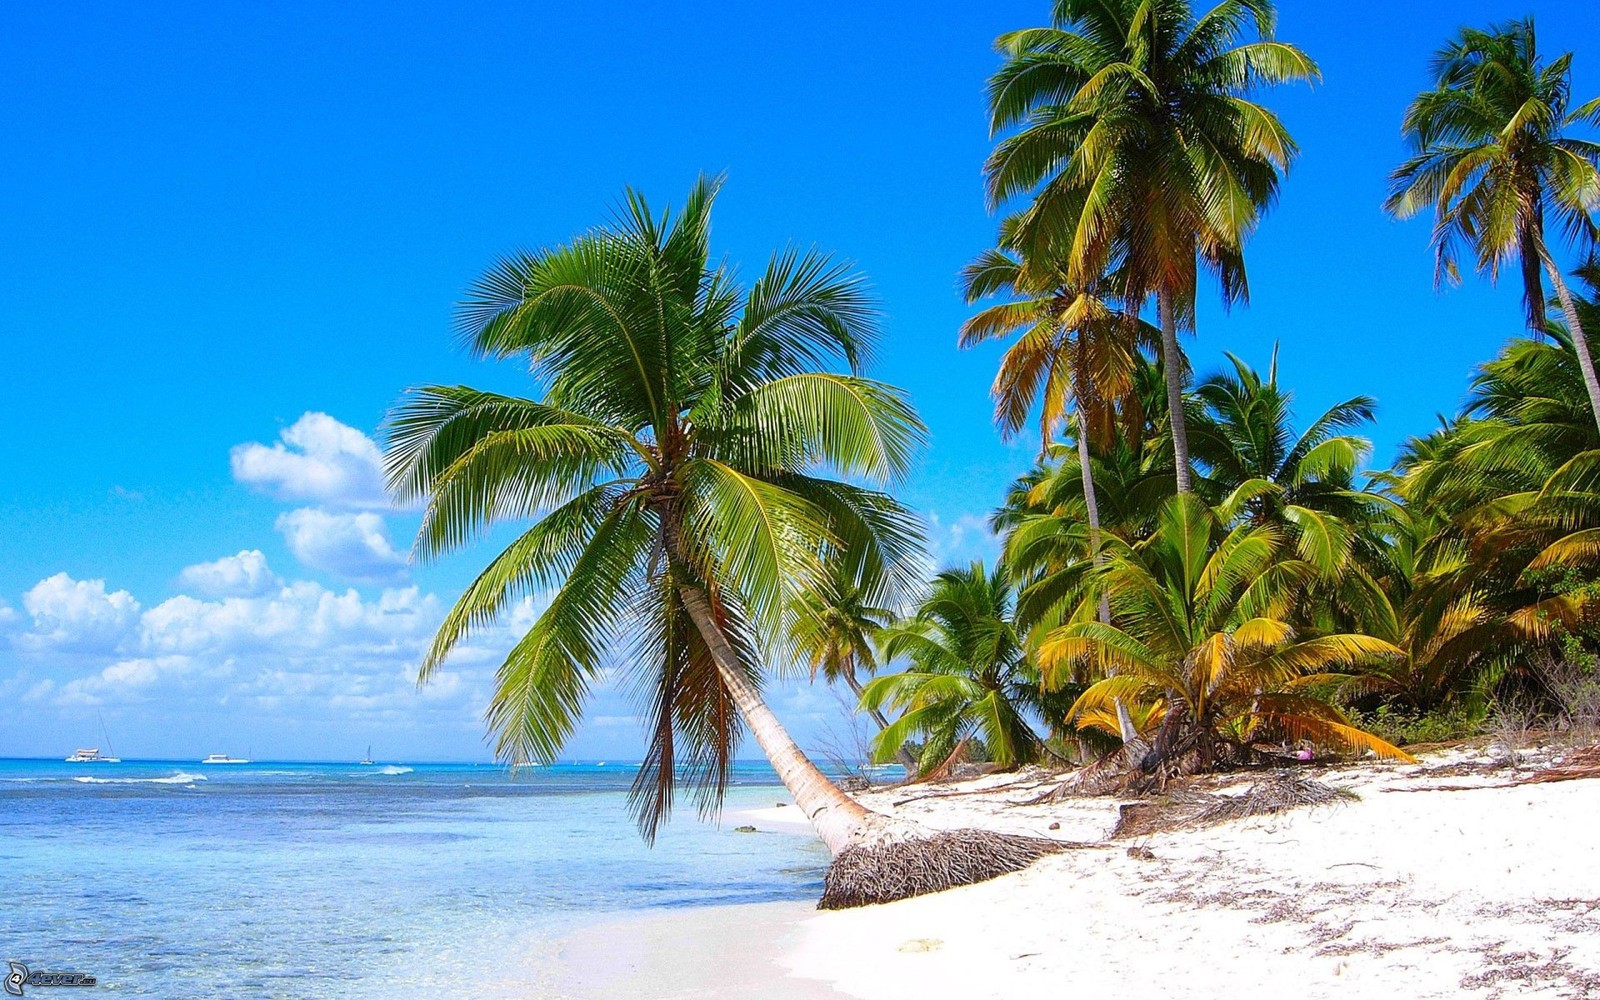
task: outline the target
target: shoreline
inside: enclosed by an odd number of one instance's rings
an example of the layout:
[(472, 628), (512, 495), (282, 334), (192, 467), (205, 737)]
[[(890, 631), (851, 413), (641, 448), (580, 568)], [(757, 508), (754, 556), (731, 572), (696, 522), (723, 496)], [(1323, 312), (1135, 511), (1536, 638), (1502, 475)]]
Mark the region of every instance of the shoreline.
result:
[[(921, 1000), (936, 996), (1015, 998), (1058, 996), (1063, 988), (1180, 1000), (1269, 993), (1304, 998), (1575, 998), (1600, 994), (1600, 854), (1593, 849), (1592, 819), (1600, 813), (1600, 781), (1584, 780), (1526, 784), (1477, 750), (1462, 748), (1425, 756), (1422, 765), (1347, 765), (1304, 772), (1356, 799), (1146, 836), (1109, 839), (1125, 800), (1108, 796), (1028, 803), (1060, 778), (1037, 774), (1001, 775), (949, 784), (889, 788), (861, 794), (864, 804), (936, 827), (976, 826), (1088, 843), (991, 882), (873, 907), (819, 913), (809, 902), (737, 905), (623, 918), (571, 936), (559, 949), (577, 1000), (610, 995), (649, 1000), (669, 997)], [(724, 820), (780, 835), (804, 831), (787, 806), (737, 811)], [(1225, 795), (1261, 777), (1257, 774), (1208, 781)]]

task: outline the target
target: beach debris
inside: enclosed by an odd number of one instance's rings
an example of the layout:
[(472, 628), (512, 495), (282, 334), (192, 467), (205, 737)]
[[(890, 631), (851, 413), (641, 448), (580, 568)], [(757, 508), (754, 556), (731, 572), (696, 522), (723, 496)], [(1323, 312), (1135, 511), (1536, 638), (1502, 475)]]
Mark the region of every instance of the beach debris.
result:
[(1493, 763), (1500, 766), (1510, 766), (1515, 767), (1520, 761), (1520, 755), (1517, 750), (1504, 740), (1495, 740), (1489, 744), (1486, 750), (1486, 754)]
[(1155, 854), (1150, 848), (1139, 845), (1128, 847), (1127, 852), (1128, 856), (1139, 860), (1152, 861), (1158, 860)]
[(1354, 798), (1354, 793), (1288, 772), (1280, 772), (1270, 778), (1256, 783), (1239, 794), (1216, 794), (1184, 790), (1175, 791), (1161, 799), (1124, 804), (1120, 809), (1118, 822), (1112, 834), (1113, 839), (1208, 826), (1249, 817), (1274, 814), (1301, 807), (1329, 804)]
[(1076, 845), (1053, 840), (972, 829), (944, 831), (917, 831), (910, 836), (885, 838), (846, 848), (836, 857), (826, 873), (819, 909), (839, 909), (887, 902), (981, 882), (1028, 867), (1039, 858)]
[(734, 832), (739, 833), (757, 833), (757, 828), (752, 825), (742, 825), (734, 828)]
[(923, 953), (933, 951), (942, 947), (943, 943), (942, 939), (926, 938), (918, 938), (908, 940), (900, 945), (897, 950), (904, 953)]
[(1600, 778), (1600, 746), (1590, 746), (1566, 756), (1559, 764), (1537, 771), (1518, 780), (1517, 784), (1539, 783), (1590, 778)]

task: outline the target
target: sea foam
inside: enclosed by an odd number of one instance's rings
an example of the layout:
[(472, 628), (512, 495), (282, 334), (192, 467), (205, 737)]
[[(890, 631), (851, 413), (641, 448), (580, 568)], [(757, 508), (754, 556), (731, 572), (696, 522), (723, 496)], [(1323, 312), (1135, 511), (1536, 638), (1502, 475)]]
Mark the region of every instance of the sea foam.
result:
[(192, 774), (180, 771), (173, 775), (165, 777), (147, 778), (101, 778), (89, 776), (80, 776), (72, 778), (75, 782), (94, 784), (137, 784), (142, 783), (165, 784), (191, 784), (197, 781), (207, 781), (206, 775)]

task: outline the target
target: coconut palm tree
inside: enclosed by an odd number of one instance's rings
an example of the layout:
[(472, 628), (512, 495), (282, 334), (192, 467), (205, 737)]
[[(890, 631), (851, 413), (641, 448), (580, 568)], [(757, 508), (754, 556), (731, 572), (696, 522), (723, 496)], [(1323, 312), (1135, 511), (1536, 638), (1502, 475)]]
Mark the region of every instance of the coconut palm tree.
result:
[(1568, 134), (1575, 126), (1600, 124), (1600, 97), (1571, 108), (1570, 52), (1546, 63), (1538, 52), (1532, 17), (1479, 29), (1466, 28), (1434, 57), (1435, 88), (1418, 95), (1406, 112), (1403, 129), (1414, 154), (1394, 171), (1387, 210), (1403, 219), (1432, 207), (1437, 281), (1459, 281), (1458, 256), (1469, 251), (1477, 269), (1495, 277), (1506, 262), (1518, 259), (1529, 329), (1542, 336), (1546, 326), (1542, 271), (1551, 279), (1577, 351), (1593, 420), (1600, 424), (1600, 386), (1575, 303), (1550, 244), (1551, 225), (1585, 252), (1600, 235), (1593, 213), (1600, 204), (1600, 144)]
[(1178, 327), (1193, 328), (1197, 281), (1202, 265), (1219, 275), (1224, 303), (1248, 299), (1242, 247), (1272, 200), (1297, 147), (1279, 118), (1248, 96), (1261, 87), (1318, 78), (1316, 64), (1296, 47), (1273, 39), (1276, 15), (1271, 0), (1224, 0), (1198, 17), (1188, 0), (1056, 0), (1052, 26), (1008, 33), (996, 42), (1006, 62), (990, 81), (991, 128), (996, 134), (1015, 130), (997, 145), (986, 166), (990, 201), (996, 206), (1025, 193), (1034, 197), (1018, 221), (1018, 245), (1065, 247), (1069, 281), (1084, 288), (1117, 265), (1123, 276), (1122, 296), (1137, 306), (1156, 296), (1179, 490), (1191, 490)]
[[(1372, 486), (1358, 487), (1355, 481), (1371, 448), (1369, 440), (1349, 432), (1373, 421), (1377, 404), (1371, 397), (1357, 396), (1328, 408), (1297, 435), (1293, 424), (1293, 392), (1279, 387), (1276, 349), (1265, 377), (1230, 352), (1231, 371), (1220, 371), (1202, 380), (1193, 393), (1199, 405), (1191, 424), (1195, 452), (1213, 488), (1223, 496), (1218, 508), (1228, 519), (1243, 518), (1257, 524), (1275, 524), (1303, 559), (1320, 569), (1324, 602), (1315, 602), (1320, 609), (1339, 604), (1356, 610), (1354, 620), (1366, 623), (1360, 610), (1389, 610), (1374, 577), (1388, 575), (1386, 534), (1401, 511), (1394, 501)], [(1346, 627), (1354, 623), (1348, 614), (1339, 621)]]
[[(526, 362), (543, 398), (534, 400), (451, 385), (413, 389), (388, 418), (388, 470), (396, 494), (426, 501), (416, 549), (423, 558), (462, 546), (497, 522), (533, 520), (466, 590), (441, 624), (419, 674), (425, 682), (465, 638), (489, 624), (519, 595), (547, 590), (549, 605), (506, 654), (487, 715), (501, 758), (514, 761), (554, 757), (579, 721), (590, 689), (611, 666), (630, 676), (649, 707), (649, 750), (633, 791), (633, 809), (647, 838), (666, 814), (679, 778), (691, 778), (702, 811), (719, 805), (743, 720), (829, 850), (875, 870), (899, 857), (920, 832), (864, 809), (833, 786), (798, 748), (761, 697), (761, 655), (784, 652), (798, 596), (818, 587), (826, 564), (841, 564), (846, 578), (870, 591), (895, 584), (918, 546), (918, 521), (895, 500), (852, 481), (896, 482), (908, 471), (925, 430), (900, 391), (856, 374), (874, 344), (874, 313), (858, 279), (817, 253), (779, 253), (748, 289), (709, 256), (710, 215), (718, 183), (701, 180), (677, 215), (657, 216), (631, 191), (615, 222), (559, 246), (503, 259), (474, 284), (459, 314), (462, 333), (478, 355)], [(894, 893), (911, 894), (1012, 869), (979, 863), (972, 873), (898, 880)]]
[[(879, 636), (895, 619), (893, 610), (876, 606), (866, 590), (835, 569), (824, 581), (822, 587), (805, 591), (797, 597), (801, 606), (794, 620), (792, 641), (796, 652), (809, 667), (812, 681), (820, 676), (829, 683), (843, 683), (852, 693), (859, 704), (863, 694), (860, 673), (875, 674), (879, 666), (876, 648)], [(910, 775), (916, 773), (917, 759), (902, 746), (895, 755)], [(881, 732), (891, 724), (879, 709), (866, 710)]]
[(911, 617), (884, 630), (880, 637), (884, 660), (909, 659), (911, 667), (901, 672), (880, 676), (867, 684), (861, 703), (871, 710), (889, 706), (902, 711), (900, 717), (879, 735), (874, 752), (879, 761), (890, 759), (914, 736), (923, 740), (916, 775), (923, 778), (954, 761), (971, 739), (980, 737), (994, 762), (1005, 769), (1040, 760), (1045, 747), (1024, 716), (1029, 707), (1040, 708), (1040, 681), (1014, 621), (1014, 593), (1002, 567), (987, 571), (981, 561), (967, 567), (945, 570), (935, 577), (930, 592)]
[(1086, 606), (1102, 592), (1110, 594), (1117, 626), (1107, 626), (1082, 614), (1048, 634), (1038, 650), (1045, 685), (1061, 685), (1089, 670), (1103, 674), (1082, 693), (1068, 715), (1082, 724), (1108, 728), (1117, 700), (1131, 701), (1161, 730), (1147, 768), (1190, 750), (1207, 766), (1227, 755), (1247, 755), (1252, 744), (1262, 740), (1310, 739), (1408, 760), (1406, 753), (1357, 728), (1316, 691), (1346, 681), (1350, 671), (1403, 654), (1391, 643), (1361, 634), (1305, 635), (1292, 624), (1290, 614), (1315, 568), (1295, 558), (1275, 525), (1228, 525), (1197, 497), (1180, 494), (1167, 502), (1154, 535), (1134, 545), (1111, 542), (1111, 563), (1091, 577), (1083, 599)]
[(1067, 420), (1069, 404), (1075, 414), (1074, 434), (1092, 557), (1098, 563), (1101, 531), (1098, 500), (1092, 474), (1091, 437), (1104, 444), (1116, 436), (1120, 404), (1135, 392), (1134, 373), (1140, 362), (1139, 347), (1147, 328), (1136, 318), (1113, 309), (1096, 291), (1101, 282), (1078, 288), (1067, 281), (1065, 271), (1040, 252), (1031, 261), (1007, 246), (1015, 236), (1015, 219), (1002, 226), (1001, 247), (986, 251), (962, 272), (962, 288), (969, 304), (998, 294), (1009, 299), (986, 307), (963, 323), (959, 344), (963, 348), (1014, 335), (1019, 337), (1005, 352), (992, 391), (996, 404), (995, 418), (1005, 438), (1018, 434), (1029, 413), (1038, 408), (1040, 447), (1045, 450)]

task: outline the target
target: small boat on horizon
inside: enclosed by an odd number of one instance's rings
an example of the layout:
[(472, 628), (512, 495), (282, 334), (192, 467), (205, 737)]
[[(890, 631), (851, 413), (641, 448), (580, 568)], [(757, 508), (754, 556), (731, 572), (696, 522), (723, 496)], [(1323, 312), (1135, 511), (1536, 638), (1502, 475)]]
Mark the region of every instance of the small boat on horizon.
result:
[(102, 740), (107, 748), (107, 753), (102, 754), (98, 748), (78, 748), (64, 761), (71, 763), (121, 763), (120, 758), (115, 756), (101, 714), (97, 712), (97, 720), (101, 732)]
[(212, 754), (198, 762), (204, 765), (217, 764), (247, 764), (252, 762), (247, 759), (233, 758), (226, 754)]
[(365, 757), (359, 762), (360, 765), (367, 766), (374, 765), (375, 763), (371, 753), (371, 745), (368, 745)]
[(74, 763), (120, 763), (120, 758), (106, 754), (102, 754), (98, 748), (77, 748), (70, 757), (64, 758), (65, 762)]

